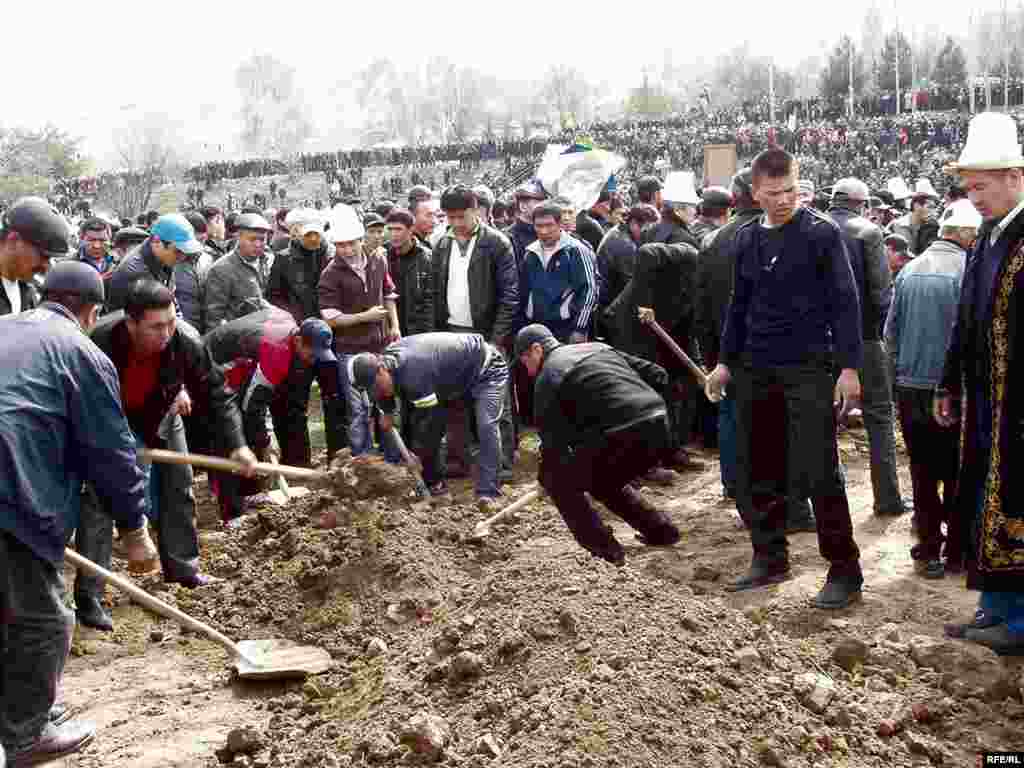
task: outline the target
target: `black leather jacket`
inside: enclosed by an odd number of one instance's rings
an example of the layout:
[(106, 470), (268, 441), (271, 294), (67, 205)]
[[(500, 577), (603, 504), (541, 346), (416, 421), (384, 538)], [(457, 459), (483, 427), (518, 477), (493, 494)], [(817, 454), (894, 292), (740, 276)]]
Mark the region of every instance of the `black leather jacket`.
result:
[(402, 256), (390, 245), (387, 249), (389, 271), (398, 296), (397, 309), (400, 331), (403, 337), (435, 330), (435, 311), (434, 278), (432, 266), (432, 252), (414, 239), (412, 249)]
[(266, 297), (270, 303), (290, 313), (297, 324), (310, 317), (319, 317), (318, 284), (321, 274), (334, 256), (334, 245), (325, 241), (317, 251), (307, 251), (300, 242), (292, 240), (287, 248), (277, 252), (270, 272), (266, 289)]
[[(509, 342), (516, 331), (516, 319), (519, 302), (519, 288), (518, 273), (511, 243), (507, 237), (494, 228), (481, 224), (468, 269), (471, 312), (475, 331), (484, 335), (486, 339), (503, 345)], [(432, 254), (435, 292), (435, 326), (438, 330), (447, 329), (449, 316), (447, 298), (449, 263), (454, 236), (447, 232), (438, 242)]]
[(828, 211), (831, 218), (839, 225), (848, 254), (859, 294), (862, 316), (862, 332), (864, 341), (877, 341), (882, 338), (882, 331), (891, 299), (891, 275), (883, 244), (883, 236), (880, 228), (854, 211), (841, 206), (834, 206)]
[[(157, 385), (141, 409), (125, 412), (132, 430), (150, 448), (163, 447), (158, 431), (161, 422), (181, 390), (185, 388), (199, 409), (213, 418), (212, 429), (220, 441), (220, 446), (229, 453), (245, 445), (241, 416), (235, 396), (226, 388), (223, 373), (215, 363), (195, 329), (179, 319), (175, 333), (160, 356)], [(116, 312), (101, 318), (91, 333), (92, 340), (113, 362), (121, 378), (129, 362), (131, 343), (123, 312)]]

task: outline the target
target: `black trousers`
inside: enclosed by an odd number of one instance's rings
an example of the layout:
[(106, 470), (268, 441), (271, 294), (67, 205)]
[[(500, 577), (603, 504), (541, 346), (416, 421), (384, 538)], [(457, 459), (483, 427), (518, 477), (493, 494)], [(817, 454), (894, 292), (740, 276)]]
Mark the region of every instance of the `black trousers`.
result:
[(325, 364), (304, 368), (296, 361), (288, 375), (287, 385), (276, 392), (270, 406), (270, 410), (275, 432), (281, 451), (281, 463), (293, 466), (307, 467), (311, 465), (311, 446), (308, 425), (308, 409), (314, 377), (319, 384), (325, 429), (326, 445), (329, 456), (347, 446), (349, 417), (346, 400), (342, 395), (337, 365)]
[[(959, 454), (959, 430), (955, 428), (941, 428), (932, 416), (933, 391), (898, 387), (896, 391), (902, 433), (910, 459), (910, 469), (913, 489), (915, 515), (920, 543), (920, 558), (926, 560), (936, 559), (940, 556), (943, 539), (941, 526), (944, 521), (947, 525), (946, 552), (948, 557), (955, 559), (964, 553), (966, 523), (957, 519), (955, 499)], [(939, 492), (940, 483), (942, 487), (941, 500)]]
[(736, 366), (732, 378), (736, 401), (737, 441), (737, 506), (742, 517), (749, 523), (754, 556), (767, 562), (787, 559), (788, 546), (785, 532), (787, 497), (810, 498), (814, 508), (821, 556), (840, 569), (847, 567), (859, 578), (859, 551), (855, 542), (843, 475), (839, 464), (833, 396), (834, 380), (829, 362), (825, 359), (802, 365), (752, 368), (749, 364)]
[(662, 416), (632, 426), (607, 436), (599, 443), (579, 447), (571, 451), (558, 446), (545, 447), (540, 468), (539, 481), (554, 502), (576, 540), (584, 547), (601, 547), (610, 537), (584, 493), (588, 493), (642, 534), (653, 534), (669, 522), (667, 516), (635, 503), (635, 495), (626, 491), (626, 486), (655, 467), (663, 456), (669, 440), (667, 420)]

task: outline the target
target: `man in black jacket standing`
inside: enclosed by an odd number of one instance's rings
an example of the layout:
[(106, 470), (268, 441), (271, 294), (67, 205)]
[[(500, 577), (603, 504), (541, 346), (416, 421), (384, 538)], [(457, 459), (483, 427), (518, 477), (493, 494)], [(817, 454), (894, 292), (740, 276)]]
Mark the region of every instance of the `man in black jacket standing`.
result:
[(387, 254), (389, 269), (398, 297), (396, 307), (401, 337), (434, 331), (435, 311), (434, 281), (431, 251), (414, 236), (414, 218), (408, 210), (396, 208), (387, 215), (385, 221), (390, 234), (390, 241), (387, 245)]
[(859, 372), (862, 388), (862, 408), (864, 424), (869, 439), (871, 475), (875, 515), (899, 515), (905, 512), (897, 476), (893, 419), (894, 415), (889, 357), (882, 341), (882, 330), (891, 300), (891, 276), (883, 245), (883, 234), (879, 228), (863, 217), (869, 194), (868, 186), (856, 178), (840, 179), (834, 186), (829, 216), (839, 225), (850, 261), (860, 301), (863, 339), (863, 364)]
[[(632, 278), (635, 270), (636, 252), (642, 241), (643, 227), (658, 222), (658, 211), (649, 205), (641, 204), (635, 206), (628, 211), (624, 222), (609, 230), (597, 248), (598, 271), (602, 275), (606, 290), (603, 297), (605, 304), (601, 308), (601, 328), (604, 336), (611, 332), (609, 326), (616, 312), (616, 301)], [(610, 344), (615, 340), (609, 337)]]
[[(441, 206), (449, 219), (450, 229), (438, 242), (433, 252), (435, 330), (480, 334), (498, 349), (507, 351), (512, 342), (519, 302), (519, 284), (515, 258), (509, 239), (498, 231), (478, 221), (476, 194), (466, 187), (456, 186), (446, 191), (441, 200)], [(465, 446), (467, 432), (465, 411), (449, 408), (448, 460), (456, 474), (468, 470)], [(507, 473), (512, 467), (516, 446), (510, 404), (508, 400), (501, 419), (502, 445), (502, 469)]]
[(515, 353), (532, 378), (536, 378), (535, 417), (543, 440), (537, 481), (548, 492), (577, 542), (595, 556), (619, 566), (625, 562), (624, 550), (609, 528), (604, 526), (585, 495), (589, 493), (634, 528), (645, 545), (670, 546), (678, 541), (681, 533), (664, 512), (650, 504), (628, 485), (657, 465), (668, 443), (667, 409), (661, 394), (669, 378), (662, 367), (625, 354), (601, 343), (560, 344), (545, 326), (534, 323), (522, 329), (516, 337)]
[[(827, 581), (813, 602), (820, 608), (840, 609), (859, 599), (863, 580), (838, 453), (835, 406), (844, 416), (860, 396), (859, 368), (862, 362), (861, 316), (854, 278), (838, 226), (827, 217), (797, 204), (799, 164), (790, 154), (776, 147), (760, 152), (752, 167), (753, 193), (766, 213), (740, 229), (735, 246), (734, 289), (722, 342), (720, 361), (707, 380), (706, 393), (717, 402), (730, 382), (737, 402), (737, 501), (742, 516), (749, 523), (754, 557), (749, 572), (731, 586), (737, 591), (773, 584), (788, 578), (790, 570), (785, 527), (786, 495), (813, 500), (821, 553), (830, 563)], [(836, 383), (833, 370), (842, 371)]]

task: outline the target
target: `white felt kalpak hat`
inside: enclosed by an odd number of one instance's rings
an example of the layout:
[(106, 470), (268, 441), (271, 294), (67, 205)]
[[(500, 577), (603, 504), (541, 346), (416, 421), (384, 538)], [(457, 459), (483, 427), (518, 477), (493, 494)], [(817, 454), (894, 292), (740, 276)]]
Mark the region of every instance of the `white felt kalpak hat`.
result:
[(999, 170), (1024, 167), (1024, 158), (1018, 138), (1016, 121), (1007, 114), (992, 112), (984, 112), (974, 117), (969, 124), (967, 141), (957, 162), (945, 166), (946, 172)]
[(926, 178), (919, 178), (915, 185), (914, 196), (925, 195), (938, 199), (939, 197), (930, 180)]
[(960, 227), (977, 229), (981, 227), (982, 221), (982, 217), (969, 200), (963, 199), (956, 201), (949, 206), (947, 215), (941, 220), (941, 227)]
[(904, 180), (900, 177), (896, 177), (888, 180), (887, 185), (887, 191), (891, 194), (895, 201), (904, 200), (911, 197), (912, 193)]
[(695, 188), (693, 172), (685, 171), (673, 171), (667, 175), (662, 192), (663, 201), (671, 203), (698, 205), (700, 201)]
[(330, 226), (328, 233), (332, 242), (348, 242), (362, 239), (365, 235), (365, 229), (355, 210), (348, 205), (339, 203), (332, 209), (328, 219)]

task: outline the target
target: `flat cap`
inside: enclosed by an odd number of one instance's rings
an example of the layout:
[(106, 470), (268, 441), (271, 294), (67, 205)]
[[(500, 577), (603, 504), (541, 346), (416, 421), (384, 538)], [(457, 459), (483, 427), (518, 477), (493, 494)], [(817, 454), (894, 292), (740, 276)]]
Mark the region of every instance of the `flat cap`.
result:
[(96, 269), (83, 262), (75, 260), (70, 260), (55, 263), (47, 273), (43, 286), (43, 293), (65, 293), (79, 296), (85, 303), (94, 304), (103, 304), (105, 297), (103, 281)]

